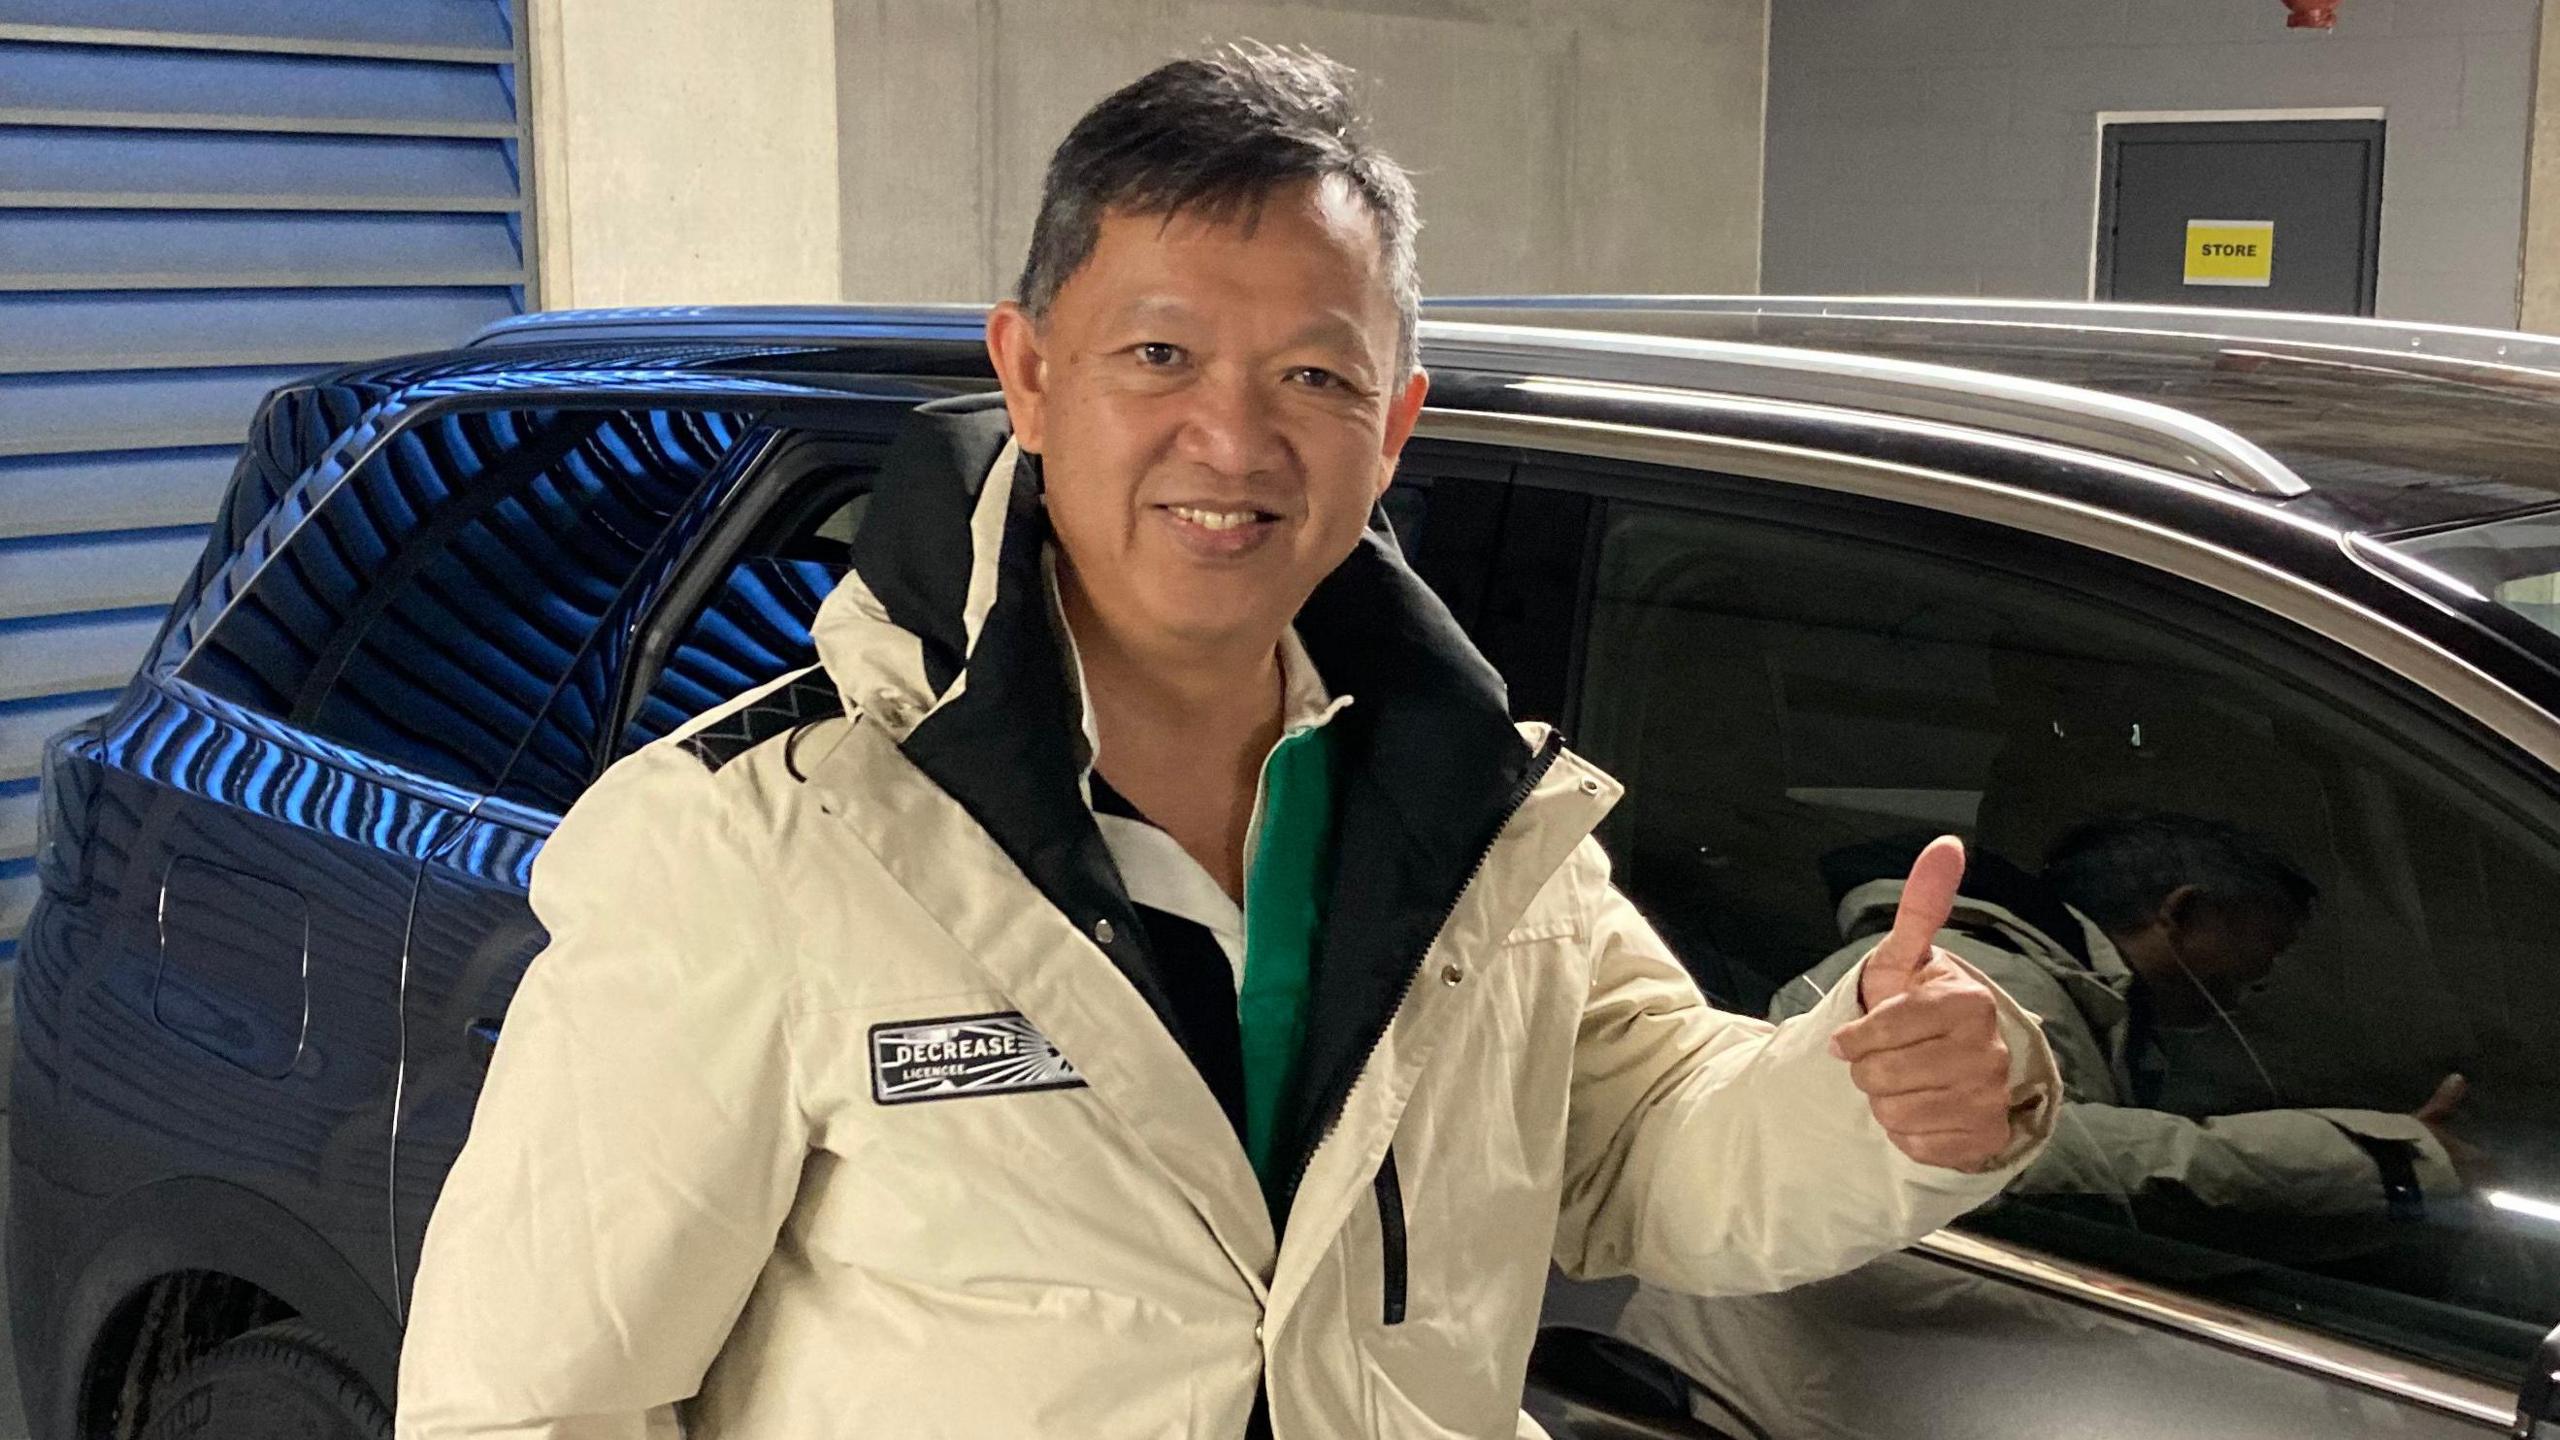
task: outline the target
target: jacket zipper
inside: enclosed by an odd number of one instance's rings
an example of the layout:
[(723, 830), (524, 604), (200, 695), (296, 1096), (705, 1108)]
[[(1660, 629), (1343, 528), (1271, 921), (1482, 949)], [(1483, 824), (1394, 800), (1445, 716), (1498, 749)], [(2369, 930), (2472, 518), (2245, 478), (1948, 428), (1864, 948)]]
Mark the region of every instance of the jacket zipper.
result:
[(1394, 1151), (1391, 1144), (1376, 1175), (1375, 1188), (1382, 1242), (1382, 1324), (1389, 1326), (1401, 1325), (1406, 1318), (1408, 1271), (1406, 1216)]
[(1314, 1140), (1303, 1148), (1281, 1193), (1280, 1213), (1286, 1213), (1316, 1152), (1337, 1127), (1342, 1109), (1359, 1075), (1365, 1072), (1395, 1014), (1400, 1013), (1418, 980), (1429, 944), (1436, 943), (1462, 899), (1474, 886), (1499, 839), (1563, 750), (1562, 736), (1552, 729), (1502, 808), (1500, 819), (1478, 854), (1462, 884), (1451, 895), (1422, 953), (1413, 956), (1396, 1000), (1364, 1048), (1360, 1062), (1350, 1070), (1351, 1080), (1325, 1102), (1323, 1121)]

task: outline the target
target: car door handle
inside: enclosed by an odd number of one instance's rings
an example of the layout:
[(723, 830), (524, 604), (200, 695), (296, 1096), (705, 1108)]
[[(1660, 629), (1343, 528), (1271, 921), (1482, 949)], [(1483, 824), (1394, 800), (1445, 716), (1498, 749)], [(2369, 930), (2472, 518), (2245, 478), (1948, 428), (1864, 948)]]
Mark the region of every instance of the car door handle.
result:
[(491, 1062), (500, 1034), (501, 1020), (483, 1017), (470, 1021), (465, 1030), (466, 1047), (484, 1068)]

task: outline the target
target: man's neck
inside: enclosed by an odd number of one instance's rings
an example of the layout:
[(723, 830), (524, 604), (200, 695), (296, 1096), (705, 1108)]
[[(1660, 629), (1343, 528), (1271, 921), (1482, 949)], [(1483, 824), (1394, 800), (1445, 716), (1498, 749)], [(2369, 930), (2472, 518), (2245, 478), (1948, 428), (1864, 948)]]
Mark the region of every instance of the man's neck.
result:
[(1070, 593), (1064, 610), (1084, 670), (1084, 682), (1098, 715), (1149, 716), (1150, 726), (1183, 726), (1223, 735), (1277, 726), (1281, 704), (1278, 636), (1239, 643), (1194, 645), (1135, 636), (1109, 624)]
[(1198, 861), (1232, 898), (1241, 901), (1245, 860), (1243, 850), (1262, 764), (1281, 733), (1283, 704), (1278, 639), (1195, 645), (1136, 635), (1099, 615), (1069, 578), (1061, 576), (1062, 609), (1077, 649), (1100, 748), (1095, 762), (1111, 785)]

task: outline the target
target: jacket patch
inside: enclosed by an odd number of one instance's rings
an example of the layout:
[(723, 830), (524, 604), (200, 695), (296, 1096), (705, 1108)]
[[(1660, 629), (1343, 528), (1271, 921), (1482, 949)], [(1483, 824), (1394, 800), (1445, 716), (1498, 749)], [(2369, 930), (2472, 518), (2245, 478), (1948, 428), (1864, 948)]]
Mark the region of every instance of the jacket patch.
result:
[(1019, 1011), (883, 1024), (870, 1030), (873, 1098), (881, 1105), (1083, 1087), (1087, 1084), (1061, 1052)]

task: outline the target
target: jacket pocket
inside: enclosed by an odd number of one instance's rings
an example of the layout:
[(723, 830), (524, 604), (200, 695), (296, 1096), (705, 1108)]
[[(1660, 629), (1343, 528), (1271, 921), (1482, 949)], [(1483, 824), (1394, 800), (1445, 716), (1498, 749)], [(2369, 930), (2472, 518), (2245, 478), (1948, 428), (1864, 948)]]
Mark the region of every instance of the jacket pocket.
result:
[(1408, 1273), (1407, 1232), (1404, 1202), (1392, 1147), (1388, 1148), (1374, 1182), (1381, 1237), (1382, 1273), (1382, 1323), (1389, 1326), (1401, 1325), (1406, 1318)]

